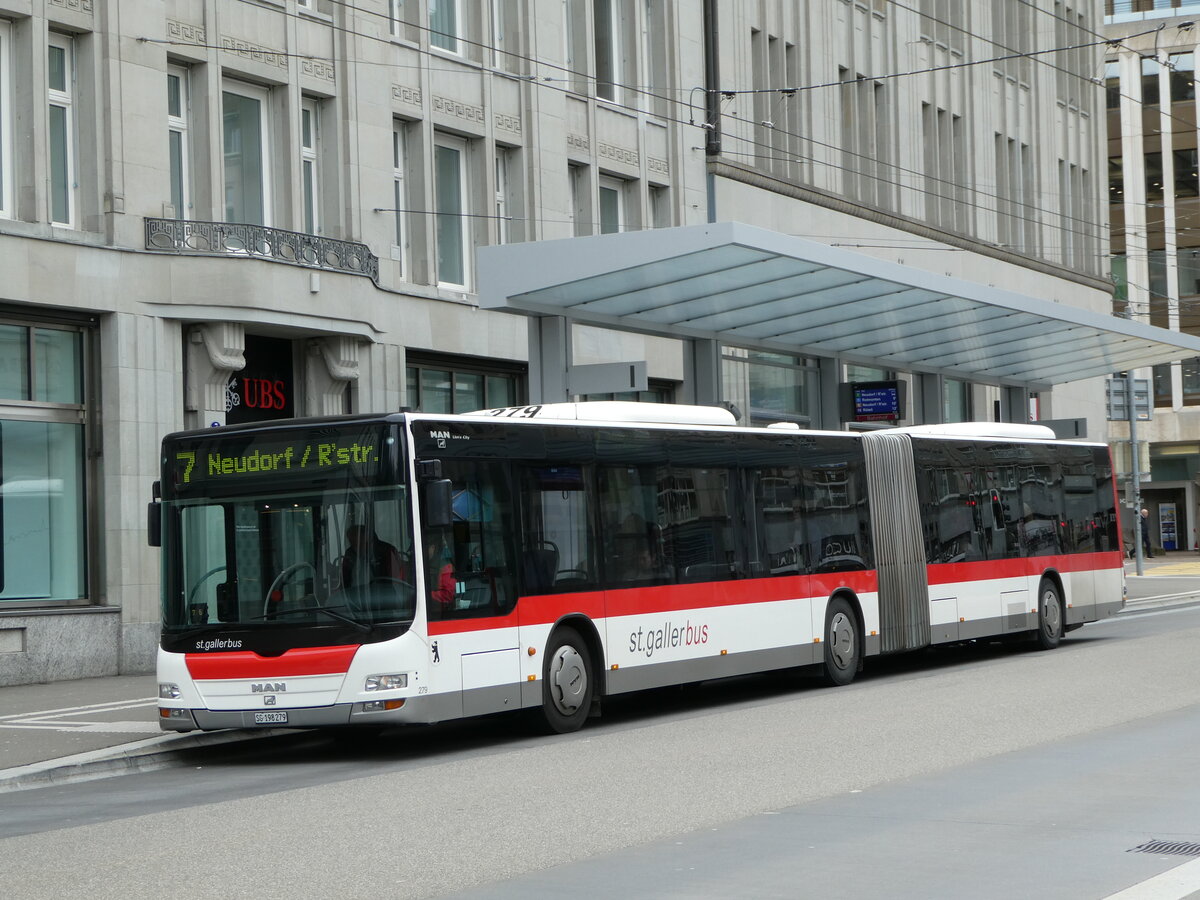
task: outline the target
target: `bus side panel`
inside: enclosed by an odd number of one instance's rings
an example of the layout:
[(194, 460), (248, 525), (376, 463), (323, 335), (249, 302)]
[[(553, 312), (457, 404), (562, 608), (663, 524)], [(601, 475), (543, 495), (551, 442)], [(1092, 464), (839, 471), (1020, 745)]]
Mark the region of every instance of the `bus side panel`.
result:
[(818, 660), (814, 638), (821, 632), (813, 630), (815, 600), (803, 596), (806, 578), (794, 577), (608, 591), (611, 616), (605, 622), (609, 652), (608, 691), (616, 693), (809, 664)]

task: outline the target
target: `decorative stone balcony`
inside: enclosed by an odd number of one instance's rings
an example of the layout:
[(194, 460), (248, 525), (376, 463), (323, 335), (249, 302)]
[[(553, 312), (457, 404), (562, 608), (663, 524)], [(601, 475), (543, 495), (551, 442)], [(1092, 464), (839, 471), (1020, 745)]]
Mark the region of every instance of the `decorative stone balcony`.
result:
[(367, 276), (378, 284), (379, 260), (364, 244), (250, 224), (153, 218), (146, 218), (146, 249), (187, 254), (259, 258), (322, 270)]

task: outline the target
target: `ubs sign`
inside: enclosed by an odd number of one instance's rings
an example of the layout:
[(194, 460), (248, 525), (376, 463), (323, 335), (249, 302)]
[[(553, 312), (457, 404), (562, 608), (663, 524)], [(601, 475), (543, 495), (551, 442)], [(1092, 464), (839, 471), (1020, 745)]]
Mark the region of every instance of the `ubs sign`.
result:
[(291, 418), (295, 416), (293, 356), (292, 342), (286, 339), (249, 335), (245, 335), (245, 368), (231, 379), (226, 396), (226, 420), (229, 425), (266, 420)]

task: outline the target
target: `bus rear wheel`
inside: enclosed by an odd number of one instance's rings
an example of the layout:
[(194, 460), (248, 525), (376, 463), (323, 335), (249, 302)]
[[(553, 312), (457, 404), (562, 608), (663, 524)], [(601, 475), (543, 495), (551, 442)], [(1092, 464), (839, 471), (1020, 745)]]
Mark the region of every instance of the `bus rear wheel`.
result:
[(547, 649), (543, 673), (542, 721), (549, 733), (568, 733), (580, 729), (590, 712), (595, 684), (589, 650), (585, 641), (574, 629), (565, 627), (556, 631)]
[(1042, 578), (1038, 591), (1038, 626), (1035, 636), (1038, 649), (1048, 650), (1056, 648), (1061, 641), (1064, 631), (1064, 621), (1062, 601), (1057, 586), (1050, 578)]
[(835, 597), (827, 607), (824, 635), (824, 654), (823, 679), (827, 685), (838, 686), (848, 684), (853, 680), (861, 663), (862, 649), (857, 619), (851, 604), (844, 597)]

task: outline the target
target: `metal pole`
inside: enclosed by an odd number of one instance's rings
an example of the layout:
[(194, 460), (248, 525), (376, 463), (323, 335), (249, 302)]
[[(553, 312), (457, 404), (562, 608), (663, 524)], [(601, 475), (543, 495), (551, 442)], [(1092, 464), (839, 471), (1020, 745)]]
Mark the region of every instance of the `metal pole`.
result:
[[(704, 127), (706, 160), (710, 162), (721, 153), (721, 138), (720, 119), (718, 14), (716, 0), (705, 0), (703, 7), (703, 28), (704, 32), (706, 113)], [(709, 223), (716, 223), (715, 174), (706, 166), (707, 219)]]
[(1143, 532), (1145, 525), (1141, 514), (1142, 500), (1140, 493), (1140, 465), (1137, 434), (1137, 420), (1134, 371), (1131, 369), (1127, 371), (1127, 398), (1130, 436), (1131, 482), (1134, 505), (1133, 511), (1135, 526), (1133, 531), (1135, 547), (1135, 571), (1138, 576), (1144, 575)]

